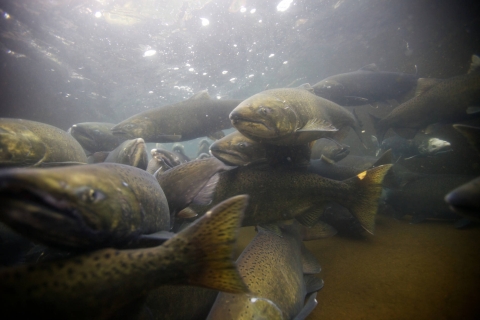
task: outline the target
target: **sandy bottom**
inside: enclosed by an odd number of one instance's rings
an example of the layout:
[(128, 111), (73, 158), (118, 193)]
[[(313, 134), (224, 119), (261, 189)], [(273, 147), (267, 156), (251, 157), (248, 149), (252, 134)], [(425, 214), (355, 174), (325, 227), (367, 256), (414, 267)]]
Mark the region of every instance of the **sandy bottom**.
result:
[[(307, 319), (480, 319), (480, 226), (465, 230), (457, 230), (448, 222), (429, 222), (413, 225), (406, 220), (398, 220), (385, 216), (378, 216), (377, 221), (376, 234), (363, 240), (353, 239), (337, 236), (328, 239), (305, 242), (308, 249), (312, 251), (320, 262), (323, 270), (319, 276), (324, 279), (325, 286), (317, 295), (318, 305)], [(246, 246), (255, 233), (254, 228), (242, 228), (239, 250)]]

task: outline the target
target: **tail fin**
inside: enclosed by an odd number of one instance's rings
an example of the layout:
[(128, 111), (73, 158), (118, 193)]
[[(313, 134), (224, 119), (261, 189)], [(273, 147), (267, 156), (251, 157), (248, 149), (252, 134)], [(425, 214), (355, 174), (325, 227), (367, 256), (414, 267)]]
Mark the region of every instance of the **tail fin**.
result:
[(219, 204), (209, 211), (188, 228), (179, 233), (182, 237), (185, 243), (183, 247), (188, 251), (189, 259), (191, 264), (186, 271), (188, 275), (188, 284), (195, 285), (231, 293), (246, 293), (249, 291), (247, 287), (240, 276), (232, 259), (234, 247), (243, 216), (243, 214), (248, 202), (248, 195), (240, 195), (228, 199)]
[(374, 128), (376, 132), (376, 137), (379, 145), (381, 145), (381, 144), (388, 129), (387, 127), (385, 130), (384, 126), (382, 126), (380, 122), (381, 118), (378, 117), (370, 113), (369, 114), (369, 115), (372, 121)]
[(382, 192), (382, 183), (385, 176), (392, 165), (383, 165), (360, 173), (356, 176), (346, 180), (343, 182), (348, 184), (352, 189), (352, 196), (349, 201), (345, 205), (358, 220), (366, 231), (373, 234), (375, 225), (375, 217), (378, 207), (378, 201)]

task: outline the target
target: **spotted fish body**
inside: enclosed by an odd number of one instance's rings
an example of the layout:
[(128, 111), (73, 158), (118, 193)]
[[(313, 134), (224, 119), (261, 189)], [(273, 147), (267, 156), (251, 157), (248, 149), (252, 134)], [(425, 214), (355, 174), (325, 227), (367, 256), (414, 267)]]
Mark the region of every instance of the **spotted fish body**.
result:
[[(236, 295), (225, 293), (220, 293), (207, 319), (271, 319), (264, 313), (268, 312), (274, 316), (276, 312), (275, 305), (281, 312), (281, 317), (273, 317), (273, 319), (293, 319), (299, 314), (304, 306), (305, 296), (309, 293), (319, 290), (323, 285), (323, 281), (312, 276), (305, 277), (306, 274), (314, 274), (320, 272), (321, 268), (316, 259), (303, 245), (299, 227), (296, 222), (291, 225), (280, 225), (281, 231), (281, 236), (260, 227), (256, 236), (241, 254), (237, 261), (238, 270), (250, 291), (251, 295)], [(272, 302), (273, 306), (266, 307), (262, 310), (256, 306), (258, 298), (267, 299)], [(308, 287), (307, 282), (314, 283)]]
[(468, 113), (468, 108), (477, 106), (480, 101), (480, 58), (477, 56), (473, 56), (469, 74), (446, 79), (432, 85), (418, 94), (413, 98), (398, 106), (382, 119), (376, 119), (374, 116), (374, 123), (377, 134), (378, 142), (382, 141), (388, 129), (393, 128), (398, 134), (407, 138), (413, 138), (413, 134), (431, 124), (440, 123), (449, 123), (466, 120), (474, 116), (478, 116), (478, 112), (471, 114)]
[(43, 169), (13, 169), (3, 170), (0, 174), (0, 199), (3, 205), (0, 211), (0, 220), (21, 234), (51, 246), (69, 249), (91, 249), (123, 245), (143, 234), (148, 234), (169, 229), (170, 224), (168, 204), (163, 191), (154, 177), (141, 169), (121, 164), (104, 163), (99, 164)]
[(0, 167), (38, 167), (58, 164), (79, 163), (87, 163), (87, 157), (81, 145), (70, 135), (66, 132), (60, 129), (50, 125), (38, 122), (20, 119), (0, 118)]
[(373, 233), (378, 202), (382, 189), (381, 185), (384, 177), (392, 165), (384, 165), (360, 173), (356, 176), (344, 181), (336, 181), (324, 178), (316, 174), (279, 169), (260, 169), (245, 167), (241, 167), (218, 174), (220, 178), (217, 186), (212, 205), (237, 194), (250, 194), (249, 205), (246, 210), (242, 226), (250, 226), (295, 218), (307, 225), (313, 225), (323, 213), (323, 206), (330, 201), (336, 202), (348, 208), (368, 232)]
[(216, 207), (188, 228), (176, 235), (161, 246), (147, 249), (127, 250), (105, 249), (64, 260), (4, 269), (0, 273), (0, 298), (2, 302), (2, 319), (16, 319), (22, 316), (53, 319), (104, 319), (125, 317), (124, 310), (132, 304), (141, 303), (148, 292), (164, 284), (187, 284), (234, 293), (248, 292), (231, 259), (237, 232), (248, 196), (237, 196), (226, 201)]

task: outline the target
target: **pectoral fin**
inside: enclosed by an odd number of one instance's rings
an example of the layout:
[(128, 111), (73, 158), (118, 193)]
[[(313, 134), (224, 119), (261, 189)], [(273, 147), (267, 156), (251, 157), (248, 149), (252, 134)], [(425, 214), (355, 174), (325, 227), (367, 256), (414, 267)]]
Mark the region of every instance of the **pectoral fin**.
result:
[(331, 123), (325, 120), (314, 119), (310, 119), (301, 129), (297, 130), (297, 132), (319, 131), (327, 131), (331, 132), (332, 131), (338, 131), (338, 129)]

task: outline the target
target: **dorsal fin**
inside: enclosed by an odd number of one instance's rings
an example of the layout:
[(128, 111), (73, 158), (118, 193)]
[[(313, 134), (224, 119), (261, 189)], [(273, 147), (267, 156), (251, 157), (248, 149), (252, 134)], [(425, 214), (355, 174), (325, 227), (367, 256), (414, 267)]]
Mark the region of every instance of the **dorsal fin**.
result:
[(210, 100), (211, 98), (207, 90), (203, 90), (198, 92), (188, 99), (189, 100)]
[(309, 83), (305, 83), (297, 87), (297, 89), (303, 89), (309, 91), (310, 93), (314, 93), (314, 89)]
[(476, 55), (472, 55), (472, 61), (469, 68), (468, 73), (471, 73), (475, 71), (478, 71), (478, 69), (480, 66), (480, 57)]
[(360, 70), (365, 71), (369, 71), (376, 72), (380, 71), (378, 67), (375, 63), (370, 63), (372, 64), (369, 64), (359, 69)]

